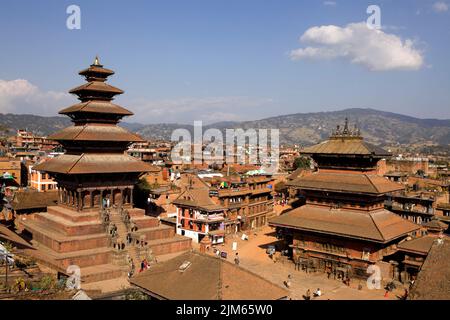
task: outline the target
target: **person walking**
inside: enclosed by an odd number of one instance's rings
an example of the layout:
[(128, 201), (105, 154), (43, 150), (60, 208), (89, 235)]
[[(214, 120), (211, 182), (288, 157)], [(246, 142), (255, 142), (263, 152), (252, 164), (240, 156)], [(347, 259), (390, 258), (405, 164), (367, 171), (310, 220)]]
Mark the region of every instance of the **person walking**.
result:
[(236, 265), (239, 265), (240, 263), (240, 261), (238, 253), (236, 253), (234, 261)]

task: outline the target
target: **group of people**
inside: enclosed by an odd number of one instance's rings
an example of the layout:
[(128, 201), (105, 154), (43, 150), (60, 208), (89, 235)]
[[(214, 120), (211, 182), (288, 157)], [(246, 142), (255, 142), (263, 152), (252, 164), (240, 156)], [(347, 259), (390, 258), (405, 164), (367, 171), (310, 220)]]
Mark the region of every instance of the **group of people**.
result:
[[(150, 266), (146, 258), (141, 261), (139, 272), (142, 272), (150, 268)], [(128, 278), (131, 278), (134, 274), (135, 270), (135, 266), (134, 261), (132, 258), (129, 258), (130, 268), (130, 270), (128, 274)]]
[(277, 205), (279, 205), (283, 206), (288, 204), (288, 199), (283, 198), (281, 199), (280, 199), (277, 201), (276, 202)]
[(141, 263), (141, 267), (139, 271), (140, 272), (141, 272), (150, 268), (150, 266), (146, 258), (142, 260)]
[[(313, 292), (313, 296), (314, 298), (319, 297), (323, 294), (322, 293), (320, 289), (321, 288), (317, 288), (317, 290)], [(311, 300), (311, 292), (309, 288), (306, 293), (303, 297), (305, 300)]]

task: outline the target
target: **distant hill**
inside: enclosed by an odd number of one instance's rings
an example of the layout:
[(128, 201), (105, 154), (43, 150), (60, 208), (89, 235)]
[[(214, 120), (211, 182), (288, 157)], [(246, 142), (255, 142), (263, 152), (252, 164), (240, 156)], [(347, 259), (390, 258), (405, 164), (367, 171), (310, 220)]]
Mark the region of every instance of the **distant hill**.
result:
[(67, 117), (56, 116), (52, 117), (45, 117), (28, 114), (4, 114), (0, 113), (0, 127), (4, 127), (3, 131), (5, 135), (15, 135), (16, 129), (25, 129), (34, 133), (38, 135), (46, 136), (56, 131), (64, 128), (70, 125), (71, 123), (70, 119)]
[(243, 128), (280, 128), (280, 141), (288, 143), (292, 143), (311, 144), (316, 143), (328, 137), (332, 129), (335, 129), (337, 124), (342, 125), (347, 116), (351, 126), (357, 124), (366, 140), (375, 144), (381, 145), (401, 143), (402, 144), (430, 143), (444, 145), (450, 144), (450, 120), (422, 119), (412, 117), (394, 113), (368, 109), (355, 108), (338, 111), (310, 113), (302, 113), (273, 117), (256, 121), (245, 122), (240, 124)]
[[(351, 125), (357, 124), (366, 140), (378, 145), (395, 144), (429, 144), (450, 145), (450, 120), (421, 119), (394, 113), (368, 109), (355, 108), (338, 111), (310, 113), (300, 113), (267, 118), (259, 120), (242, 122), (219, 122), (211, 125), (205, 126), (204, 130), (211, 128), (216, 128), (222, 130), (226, 128), (278, 128), (280, 132), (280, 143), (311, 145), (327, 138), (336, 125), (344, 123), (344, 119), (348, 117)], [(15, 130), (20, 128), (27, 129), (41, 135), (47, 135), (71, 124), (70, 120), (66, 117), (45, 117), (30, 115), (0, 114), (0, 129), (10, 128), (10, 134), (14, 134)], [(191, 124), (153, 124), (145, 125), (137, 123), (129, 123), (123, 122), (122, 126), (149, 139), (170, 139), (173, 129), (184, 128), (192, 132), (193, 128)]]

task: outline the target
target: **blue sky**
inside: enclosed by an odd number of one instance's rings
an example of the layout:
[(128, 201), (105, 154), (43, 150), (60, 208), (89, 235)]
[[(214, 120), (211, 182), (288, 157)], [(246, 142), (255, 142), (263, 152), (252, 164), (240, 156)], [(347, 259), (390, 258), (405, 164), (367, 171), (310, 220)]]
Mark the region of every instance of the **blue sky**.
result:
[[(110, 82), (126, 92), (115, 101), (136, 113), (130, 121), (146, 123), (170, 122), (191, 123), (194, 119), (209, 122), (228, 120), (247, 120), (292, 113), (337, 110), (354, 107), (367, 107), (425, 118), (450, 118), (450, 1), (420, 0), (349, 1), (229, 0), (108, 1), (100, 0), (45, 1), (2, 0), (0, 4), (0, 112), (54, 115), (65, 106), (76, 103), (76, 99), (66, 92), (84, 81), (76, 73), (91, 64), (96, 53), (105, 66), (116, 71)], [(366, 10), (371, 3), (381, 7), (382, 29), (377, 31), (363, 28), (368, 17)], [(81, 8), (81, 30), (70, 30), (66, 28), (67, 8), (72, 3)]]

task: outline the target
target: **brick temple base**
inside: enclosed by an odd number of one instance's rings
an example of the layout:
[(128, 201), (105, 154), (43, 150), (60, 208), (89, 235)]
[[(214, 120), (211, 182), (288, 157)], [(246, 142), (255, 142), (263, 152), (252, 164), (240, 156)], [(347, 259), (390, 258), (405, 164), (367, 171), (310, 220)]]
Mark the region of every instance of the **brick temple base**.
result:
[[(29, 254), (39, 262), (57, 271), (65, 274), (68, 266), (77, 264), (81, 269), (82, 283), (87, 283), (106, 280), (126, 276), (129, 270), (128, 257), (132, 259), (137, 269), (143, 256), (140, 247), (143, 241), (146, 247), (150, 248), (154, 256), (185, 251), (191, 249), (191, 239), (174, 234), (174, 228), (160, 224), (157, 218), (145, 216), (144, 210), (138, 209), (128, 209), (131, 220), (137, 229), (134, 233), (139, 242), (126, 243), (125, 247), (118, 250), (112, 247), (110, 238), (101, 222), (100, 212), (79, 212), (63, 206), (50, 206), (48, 211), (18, 218), (18, 227), (22, 230), (24, 235), (30, 237), (35, 250), (27, 250)], [(111, 219), (117, 227), (118, 236), (125, 241), (128, 231), (119, 214), (115, 209), (111, 209)]]

